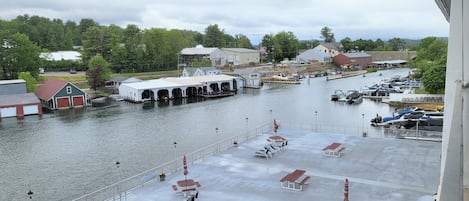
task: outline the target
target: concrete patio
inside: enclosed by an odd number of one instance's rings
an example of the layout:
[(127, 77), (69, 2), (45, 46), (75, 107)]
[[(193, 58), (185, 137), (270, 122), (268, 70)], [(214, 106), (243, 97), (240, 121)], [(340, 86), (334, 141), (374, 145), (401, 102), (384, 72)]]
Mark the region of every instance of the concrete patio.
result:
[[(400, 201), (416, 200), (415, 201), (433, 200), (439, 181), (441, 142), (435, 142), (387, 138), (376, 138), (315, 133), (304, 131), (282, 129), (277, 133), (288, 140), (288, 146), (285, 151), (279, 152), (269, 159), (254, 156), (254, 152), (263, 148), (269, 135), (260, 136), (224, 151), (219, 154), (188, 165), (188, 178), (196, 180), (202, 185), (197, 200), (212, 201), (222, 200), (227, 201), (253, 201), (292, 200), (301, 201), (320, 200), (324, 201), (333, 200), (343, 200), (344, 194), (344, 181), (347, 177), (350, 183), (349, 190), (349, 200)], [(150, 201), (187, 200), (183, 195), (177, 195), (171, 187), (179, 180), (184, 179), (183, 171), (179, 171), (176, 175), (167, 175), (165, 181), (155, 181), (127, 193), (126, 199), (132, 201)], [(305, 175), (310, 176), (309, 183), (305, 185), (302, 191), (291, 191), (280, 187), (280, 179), (296, 169), (301, 169), (306, 171)], [(322, 149), (333, 142), (341, 143), (346, 149), (341, 157), (329, 157), (324, 155)]]

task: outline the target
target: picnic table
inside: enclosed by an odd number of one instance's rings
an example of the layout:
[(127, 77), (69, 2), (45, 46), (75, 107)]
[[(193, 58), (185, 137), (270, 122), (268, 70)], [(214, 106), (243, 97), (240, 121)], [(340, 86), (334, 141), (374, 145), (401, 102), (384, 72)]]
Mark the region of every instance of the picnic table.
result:
[(345, 150), (345, 147), (340, 143), (335, 142), (329, 145), (324, 148), (323, 147), (324, 155), (328, 156), (337, 157), (341, 157), (339, 156), (343, 155), (343, 151)]
[(308, 184), (309, 176), (303, 175), (305, 174), (305, 170), (301, 170), (297, 169), (296, 170), (291, 173), (290, 173), (285, 176), (280, 180), (280, 184), (282, 188), (291, 190), (302, 191), (303, 187), (303, 185)]
[(177, 185), (172, 185), (173, 190), (177, 193), (182, 193), (186, 196), (188, 194), (195, 194), (201, 186), (199, 182), (195, 181), (192, 179), (184, 179), (186, 180), (181, 180), (177, 181)]

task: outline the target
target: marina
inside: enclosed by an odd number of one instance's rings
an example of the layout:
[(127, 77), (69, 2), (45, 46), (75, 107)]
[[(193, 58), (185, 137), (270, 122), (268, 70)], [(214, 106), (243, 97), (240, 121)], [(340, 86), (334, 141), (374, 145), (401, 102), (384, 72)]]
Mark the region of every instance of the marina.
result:
[[(0, 176), (5, 184), (0, 191), (0, 200), (26, 200), (28, 190), (34, 191), (34, 200), (73, 200), (101, 189), (110, 188), (115, 195), (115, 185), (136, 178), (135, 182), (130, 182), (128, 186), (121, 185), (122, 190), (130, 189), (141, 184), (145, 171), (176, 161), (180, 162), (181, 156), (225, 140), (231, 147), (234, 139), (240, 144), (248, 137), (262, 133), (258, 126), (276, 119), (280, 121), (280, 130), (290, 121), (296, 122), (296, 129), (359, 136), (365, 130), (369, 138), (395, 138), (396, 134), (368, 125), (368, 120), (378, 114), (390, 114), (395, 110), (385, 104), (364, 99), (362, 103), (356, 105), (336, 104), (330, 100), (330, 95), (334, 90), (345, 86), (357, 89), (369, 83), (376, 82), (383, 78), (378, 73), (388, 76), (398, 74), (407, 74), (408, 69), (395, 69), (369, 74), (365, 77), (358, 76), (328, 82), (322, 77), (303, 80), (300, 85), (266, 84), (260, 89), (246, 89), (239, 91), (237, 95), (219, 99), (200, 100), (192, 98), (158, 101), (153, 104), (136, 104), (125, 102), (116, 102), (116, 106), (97, 110), (82, 108), (59, 110), (53, 113), (36, 116), (26, 116), (23, 121), (12, 118), (1, 119), (0, 126), (1, 135), (0, 146), (1, 151)], [(208, 188), (207, 184), (201, 181), (202, 189)], [(401, 131), (402, 136), (406, 133), (415, 136), (409, 131)], [(254, 157), (254, 150), (249, 150), (250, 156)], [(118, 169), (115, 164), (116, 160), (121, 163)], [(157, 171), (149, 175), (158, 175), (161, 171)], [(274, 186), (279, 188), (279, 179)], [(170, 171), (166, 179), (170, 179)], [(347, 152), (351, 148), (347, 145)]]

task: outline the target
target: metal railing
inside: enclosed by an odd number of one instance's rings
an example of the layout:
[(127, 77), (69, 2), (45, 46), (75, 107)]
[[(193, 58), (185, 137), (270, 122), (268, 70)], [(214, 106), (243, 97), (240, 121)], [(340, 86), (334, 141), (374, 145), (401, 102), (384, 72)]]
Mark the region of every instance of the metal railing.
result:
[[(152, 182), (159, 179), (159, 174), (164, 173), (165, 175), (178, 173), (182, 167), (181, 160), (177, 159), (173, 160), (128, 178), (121, 180), (118, 182), (72, 200), (75, 201), (91, 201), (114, 200), (127, 200), (128, 192), (143, 186), (149, 182)], [(263, 134), (271, 132), (272, 128), (271, 124), (267, 124), (267, 123), (253, 129), (247, 130), (245, 135), (234, 136), (217, 142), (213, 144), (196, 150), (186, 155), (187, 163), (191, 164), (196, 161), (205, 159), (205, 158), (222, 152), (238, 143), (242, 143), (250, 139)]]
[[(142, 187), (148, 183), (159, 179), (159, 173), (174, 174), (182, 169), (182, 162), (178, 158), (138, 174), (92, 192), (72, 200), (75, 201), (91, 201), (114, 200), (126, 200), (129, 191)], [(282, 129), (287, 129), (309, 131), (316, 133), (339, 134), (354, 136), (364, 136), (364, 133), (371, 137), (394, 137), (398, 138), (425, 139), (433, 139), (436, 141), (441, 140), (441, 132), (425, 131), (419, 131), (404, 129), (393, 129), (387, 128), (377, 129), (373, 129), (372, 135), (369, 135), (369, 130), (357, 127), (347, 127), (331, 125), (304, 123), (293, 121), (277, 121), (280, 127), (279, 135)], [(189, 164), (192, 164), (196, 161), (202, 160), (213, 155), (218, 154), (227, 149), (234, 146), (237, 143), (242, 143), (252, 138), (265, 134), (273, 134), (273, 126), (270, 122), (253, 129), (247, 130), (245, 135), (239, 135), (228, 138), (202, 148), (196, 150), (186, 155), (186, 159)]]

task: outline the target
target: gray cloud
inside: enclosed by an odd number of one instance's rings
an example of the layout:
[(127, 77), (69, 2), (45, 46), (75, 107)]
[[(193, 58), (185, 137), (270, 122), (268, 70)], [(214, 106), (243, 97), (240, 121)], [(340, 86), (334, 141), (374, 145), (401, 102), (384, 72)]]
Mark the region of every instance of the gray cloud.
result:
[(49, 0), (17, 0), (4, 2), (0, 8), (0, 19), (12, 19), (19, 15), (27, 14), (59, 19), (78, 21), (83, 18), (91, 18), (103, 25), (115, 24), (124, 27), (129, 23), (138, 25), (142, 28), (172, 28), (193, 30), (203, 32), (208, 25), (217, 24), (229, 34), (243, 34), (253, 38), (260, 38), (266, 34), (282, 31), (291, 31), (300, 39), (315, 39), (319, 38), (321, 28), (327, 26), (331, 28), (337, 39), (341, 39), (345, 37), (372, 39), (380, 38), (385, 39), (395, 37), (419, 39), (428, 36), (447, 36), (449, 27), (443, 16), (434, 2), (426, 0), (356, 0), (352, 1), (336, 0), (296, 0), (292, 1), (276, 0), (264, 0), (250, 1), (244, 0), (234, 1), (212, 0), (136, 0), (132, 1), (116, 0), (83, 0), (79, 1)]

